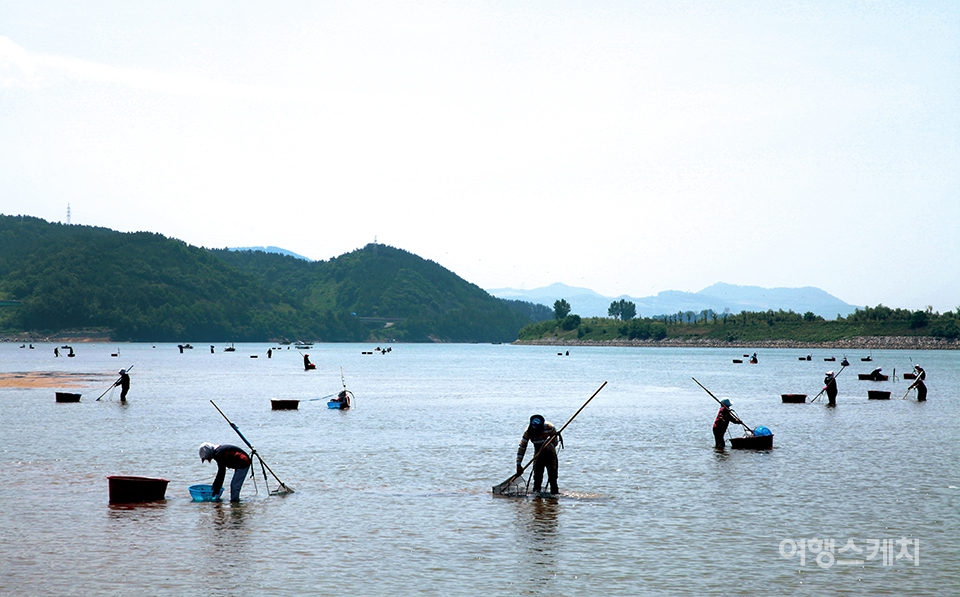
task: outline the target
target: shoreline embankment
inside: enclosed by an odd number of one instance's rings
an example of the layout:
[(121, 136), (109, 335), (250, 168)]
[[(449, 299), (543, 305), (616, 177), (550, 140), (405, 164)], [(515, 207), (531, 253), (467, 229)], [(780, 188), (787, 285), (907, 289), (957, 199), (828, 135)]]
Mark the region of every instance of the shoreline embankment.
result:
[(669, 338), (657, 341), (651, 340), (610, 340), (602, 341), (554, 338), (525, 341), (513, 341), (514, 345), (585, 347), (619, 346), (628, 347), (697, 348), (776, 349), (797, 349), (880, 350), (884, 349), (901, 350), (960, 350), (960, 341), (921, 336), (871, 336), (869, 337), (857, 337), (825, 342), (807, 342), (791, 340), (764, 340), (751, 342), (737, 341), (732, 342), (699, 338)]

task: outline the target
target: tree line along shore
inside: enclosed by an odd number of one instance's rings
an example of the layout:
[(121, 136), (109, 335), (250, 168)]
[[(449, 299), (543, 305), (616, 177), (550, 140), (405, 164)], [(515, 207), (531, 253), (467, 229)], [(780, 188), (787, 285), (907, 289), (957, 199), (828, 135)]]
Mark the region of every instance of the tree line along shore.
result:
[(930, 337), (910, 336), (881, 336), (879, 337), (857, 337), (828, 342), (802, 342), (787, 340), (762, 340), (751, 342), (732, 342), (703, 338), (666, 338), (662, 340), (627, 340), (621, 339), (599, 340), (582, 340), (575, 338), (559, 338), (555, 337), (532, 340), (518, 340), (513, 343), (517, 345), (594, 347), (603, 346), (691, 348), (788, 349), (878, 350), (882, 349), (903, 350), (960, 350), (960, 342)]
[(649, 318), (635, 318), (633, 305), (614, 302), (610, 307), (610, 317), (582, 318), (570, 312), (570, 304), (560, 299), (554, 305), (554, 319), (526, 325), (518, 335), (516, 344), (681, 347), (718, 347), (868, 349), (960, 349), (960, 308), (942, 314), (929, 309), (914, 311), (878, 306), (859, 309), (847, 316), (829, 320), (809, 312), (800, 314), (790, 311), (741, 312), (720, 314), (707, 310), (698, 313), (686, 312)]

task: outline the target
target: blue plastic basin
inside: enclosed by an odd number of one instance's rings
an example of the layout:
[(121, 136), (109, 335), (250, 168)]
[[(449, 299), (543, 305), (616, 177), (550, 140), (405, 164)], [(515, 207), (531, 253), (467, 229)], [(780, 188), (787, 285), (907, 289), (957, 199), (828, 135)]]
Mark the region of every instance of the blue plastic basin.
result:
[(193, 485), (189, 487), (189, 491), (194, 501), (198, 502), (215, 501), (219, 501), (221, 495), (223, 491), (223, 487), (222, 486), (215, 496), (212, 492), (212, 485), (208, 484), (203, 484), (199, 485)]

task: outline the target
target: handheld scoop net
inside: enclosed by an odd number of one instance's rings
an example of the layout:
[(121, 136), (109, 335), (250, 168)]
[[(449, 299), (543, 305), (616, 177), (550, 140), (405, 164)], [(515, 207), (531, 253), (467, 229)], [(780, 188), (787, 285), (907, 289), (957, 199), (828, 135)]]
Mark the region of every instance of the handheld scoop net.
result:
[[(241, 432), (238, 427), (234, 424), (212, 400), (210, 402), (230, 425), (243, 441), (251, 449), (251, 458), (255, 458), (259, 461), (266, 486), (270, 495), (282, 495), (294, 493), (294, 490), (283, 483), (265, 462), (253, 446)], [(267, 474), (268, 470), (270, 474), (275, 479), (279, 486), (277, 489), (270, 490)]]

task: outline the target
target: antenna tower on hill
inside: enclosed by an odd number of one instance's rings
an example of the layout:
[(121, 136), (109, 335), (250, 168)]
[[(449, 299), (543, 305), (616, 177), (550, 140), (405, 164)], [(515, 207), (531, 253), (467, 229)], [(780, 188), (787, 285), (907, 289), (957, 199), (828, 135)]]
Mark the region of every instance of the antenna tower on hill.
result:
[(67, 209), (66, 220), (66, 224), (69, 226), (71, 223), (71, 213), (70, 204), (68, 203)]

